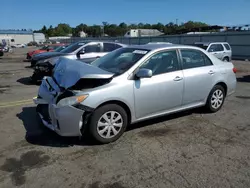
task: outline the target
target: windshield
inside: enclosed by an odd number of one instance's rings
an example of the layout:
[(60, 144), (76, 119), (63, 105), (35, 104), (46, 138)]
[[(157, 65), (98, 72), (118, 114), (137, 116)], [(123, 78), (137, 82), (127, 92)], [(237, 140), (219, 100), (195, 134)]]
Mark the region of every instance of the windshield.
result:
[(199, 47), (205, 50), (206, 50), (208, 46), (204, 44), (194, 44), (194, 46)]
[(125, 72), (130, 68), (139, 60), (149, 52), (149, 50), (140, 49), (132, 48), (121, 48), (119, 49), (114, 51), (98, 59), (91, 63), (91, 65), (95, 66), (112, 73), (119, 75)]
[(40, 48), (40, 50), (47, 50), (48, 46), (42, 46), (44, 47)]
[(75, 43), (70, 45), (61, 51), (63, 53), (72, 53), (73, 52), (85, 44), (86, 43), (79, 42), (81, 43), (77, 42), (79, 43)]
[(60, 46), (58, 47), (53, 51), (57, 52), (60, 52), (68, 46)]

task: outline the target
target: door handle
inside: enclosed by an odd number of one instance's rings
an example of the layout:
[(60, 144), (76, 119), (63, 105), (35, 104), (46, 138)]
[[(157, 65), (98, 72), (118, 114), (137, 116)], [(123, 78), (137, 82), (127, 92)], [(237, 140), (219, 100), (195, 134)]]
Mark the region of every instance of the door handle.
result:
[(208, 74), (213, 75), (215, 72), (211, 70), (208, 72)]
[(176, 76), (174, 79), (174, 81), (179, 81), (183, 79), (182, 77)]

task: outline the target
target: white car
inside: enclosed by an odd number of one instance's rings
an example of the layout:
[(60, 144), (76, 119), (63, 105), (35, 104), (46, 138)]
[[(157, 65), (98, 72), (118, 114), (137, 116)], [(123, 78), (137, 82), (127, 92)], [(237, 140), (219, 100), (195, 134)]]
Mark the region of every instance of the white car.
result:
[(230, 44), (226, 42), (196, 42), (195, 45), (196, 46), (201, 48), (214, 55), (219, 59), (227, 62), (231, 61), (232, 57), (232, 50)]
[(27, 46), (24, 44), (15, 44), (14, 47), (17, 48), (23, 48)]

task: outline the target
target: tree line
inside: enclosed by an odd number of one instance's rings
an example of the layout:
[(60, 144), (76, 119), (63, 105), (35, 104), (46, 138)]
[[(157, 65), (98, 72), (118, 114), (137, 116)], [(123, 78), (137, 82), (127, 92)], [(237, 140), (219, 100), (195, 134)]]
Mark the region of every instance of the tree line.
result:
[(42, 29), (34, 31), (35, 32), (40, 32), (44, 33), (46, 37), (61, 36), (68, 36), (79, 37), (79, 33), (82, 31), (86, 33), (88, 35), (86, 36), (95, 37), (99, 37), (104, 35), (104, 34), (112, 37), (123, 36), (130, 29), (156, 29), (162, 32), (167, 35), (176, 34), (180, 32), (178, 31), (185, 30), (191, 30), (194, 28), (200, 27), (204, 27), (208, 26), (208, 24), (201, 22), (187, 21), (189, 22), (183, 23), (179, 25), (172, 22), (169, 23), (165, 25), (161, 23), (153, 24), (146, 24), (142, 23), (136, 24), (127, 24), (123, 22), (124, 23), (116, 24), (110, 24), (106, 22), (103, 22), (103, 25), (95, 25), (89, 26), (85, 24), (80, 24), (75, 27), (71, 27), (70, 25), (65, 23), (61, 23), (54, 27), (51, 25), (48, 27), (44, 25)]

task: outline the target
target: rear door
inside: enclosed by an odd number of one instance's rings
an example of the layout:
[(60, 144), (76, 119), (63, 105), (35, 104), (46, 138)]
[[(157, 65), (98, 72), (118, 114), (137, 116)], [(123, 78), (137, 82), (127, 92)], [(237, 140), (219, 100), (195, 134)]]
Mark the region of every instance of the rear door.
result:
[(209, 48), (208, 47), (208, 52), (216, 56), (217, 58), (222, 60), (224, 55), (224, 51), (225, 53), (224, 48), (222, 45), (223, 44), (211, 44)]
[(208, 56), (201, 51), (200, 50), (192, 49), (180, 49), (184, 79), (184, 92), (182, 105), (195, 105), (204, 101), (207, 97), (212, 88), (213, 87), (215, 74), (217, 74), (214, 66)]

